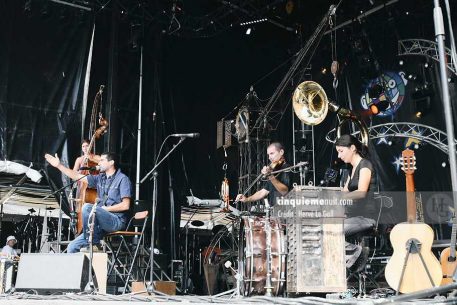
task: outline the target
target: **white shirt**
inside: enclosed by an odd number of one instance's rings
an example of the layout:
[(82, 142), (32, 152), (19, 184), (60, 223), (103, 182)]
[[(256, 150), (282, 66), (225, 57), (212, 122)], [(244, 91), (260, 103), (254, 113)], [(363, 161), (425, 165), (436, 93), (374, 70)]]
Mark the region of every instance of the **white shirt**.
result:
[(2, 248), (1, 253), (4, 254), (12, 256), (17, 256), (17, 253), (15, 249), (8, 245), (6, 245)]

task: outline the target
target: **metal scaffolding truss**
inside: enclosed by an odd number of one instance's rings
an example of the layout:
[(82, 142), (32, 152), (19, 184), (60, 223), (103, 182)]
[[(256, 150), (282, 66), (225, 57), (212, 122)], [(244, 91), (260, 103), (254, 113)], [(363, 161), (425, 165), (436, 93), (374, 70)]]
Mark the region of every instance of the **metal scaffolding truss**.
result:
[[(436, 42), (422, 39), (407, 39), (403, 40), (398, 40), (398, 56), (409, 55), (418, 55), (427, 57), (439, 63), (438, 47)], [(446, 62), (447, 67), (453, 74), (457, 75), (456, 64), (453, 59), (451, 55), (451, 49), (445, 48), (447, 63)]]
[[(377, 139), (393, 137), (406, 138), (413, 138), (432, 145), (448, 155), (447, 135), (446, 133), (433, 127), (421, 124), (405, 122), (398, 122), (396, 123), (388, 123), (376, 125), (369, 128), (369, 133), (370, 139)], [(333, 128), (326, 136), (326, 140), (332, 143), (335, 143), (335, 138), (336, 132)], [(353, 135), (356, 135), (361, 131), (353, 132)], [(457, 145), (457, 142), (454, 138), (454, 141)]]

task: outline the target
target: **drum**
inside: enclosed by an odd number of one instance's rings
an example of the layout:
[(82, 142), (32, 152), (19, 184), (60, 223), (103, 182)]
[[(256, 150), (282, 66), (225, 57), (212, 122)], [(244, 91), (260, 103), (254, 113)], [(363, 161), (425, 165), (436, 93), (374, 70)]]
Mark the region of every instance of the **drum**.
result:
[(268, 240), (271, 240), (271, 281), (272, 295), (276, 296), (281, 294), (284, 290), (286, 266), (286, 243), (284, 228), (281, 224), (278, 218), (271, 217), (268, 225), (263, 217), (243, 217), (241, 223), (239, 251), (239, 271), (242, 277), (242, 281), (240, 291), (244, 296), (255, 295), (266, 295), (267, 275), (268, 270), (267, 259), (267, 252)]

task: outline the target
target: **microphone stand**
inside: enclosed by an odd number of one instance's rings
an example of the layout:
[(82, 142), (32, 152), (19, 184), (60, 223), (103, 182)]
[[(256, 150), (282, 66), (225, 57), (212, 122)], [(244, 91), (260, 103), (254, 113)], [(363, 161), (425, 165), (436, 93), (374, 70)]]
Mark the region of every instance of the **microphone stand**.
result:
[(96, 287), (95, 287), (92, 268), (93, 260), (93, 235), (95, 223), (96, 215), (96, 209), (98, 205), (98, 202), (95, 202), (92, 207), (92, 209), (89, 215), (88, 223), (89, 229), (88, 248), (89, 246), (89, 264), (88, 281), (84, 290), (87, 294), (91, 294), (91, 293), (95, 292)]
[(61, 244), (62, 216), (62, 199), (63, 193), (62, 191), (70, 186), (91, 174), (89, 173), (75, 180), (70, 183), (65, 185), (48, 195), (41, 199), (43, 200), (43, 201), (54, 195), (58, 193), (60, 193), (59, 202), (59, 215), (58, 220), (57, 239), (57, 250), (59, 254), (61, 250)]
[(159, 161), (155, 164), (153, 168), (144, 176), (140, 182), (140, 184), (144, 182), (148, 177), (152, 175), (153, 183), (153, 191), (152, 206), (151, 229), (151, 239), (150, 262), (150, 281), (147, 286), (147, 292), (150, 294), (154, 293), (155, 290), (153, 282), (154, 270), (153, 272), (154, 266), (154, 233), (155, 220), (157, 204), (157, 191), (158, 187), (157, 184), (157, 180), (158, 174), (157, 169), (160, 165), (187, 137), (181, 137), (178, 143), (174, 145), (172, 149)]
[[(435, 32), (435, 37), (438, 45), (439, 65), (442, 98), (443, 102), (448, 146), (449, 164), (451, 179), (451, 184), (454, 204), (454, 208), (457, 208), (457, 166), (456, 153), (453, 118), (447, 75), (445, 48), (444, 39), (445, 41), (445, 33), (444, 22), (439, 0), (434, 0), (434, 8), (433, 12)], [(451, 48), (453, 49), (452, 25), (449, 19), (451, 39)], [(456, 270), (452, 277), (455, 282), (457, 277)], [(453, 56), (455, 51), (456, 50), (451, 50)], [(451, 247), (455, 247), (455, 245), (450, 245)]]

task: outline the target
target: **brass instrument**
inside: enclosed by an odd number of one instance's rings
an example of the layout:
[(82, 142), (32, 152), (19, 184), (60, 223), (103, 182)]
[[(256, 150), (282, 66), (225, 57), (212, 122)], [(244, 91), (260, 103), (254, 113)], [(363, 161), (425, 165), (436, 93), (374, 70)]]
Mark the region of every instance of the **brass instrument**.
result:
[(305, 124), (314, 126), (320, 124), (325, 118), (329, 110), (336, 113), (342, 119), (338, 125), (337, 132), (337, 138), (341, 137), (341, 126), (348, 121), (351, 121), (360, 129), (361, 141), (364, 145), (368, 145), (369, 136), (368, 129), (363, 121), (359, 120), (357, 116), (350, 110), (342, 108), (329, 101), (323, 88), (317, 83), (313, 81), (305, 81), (298, 85), (298, 86), (295, 90), (292, 98), (294, 111), (298, 118)]

